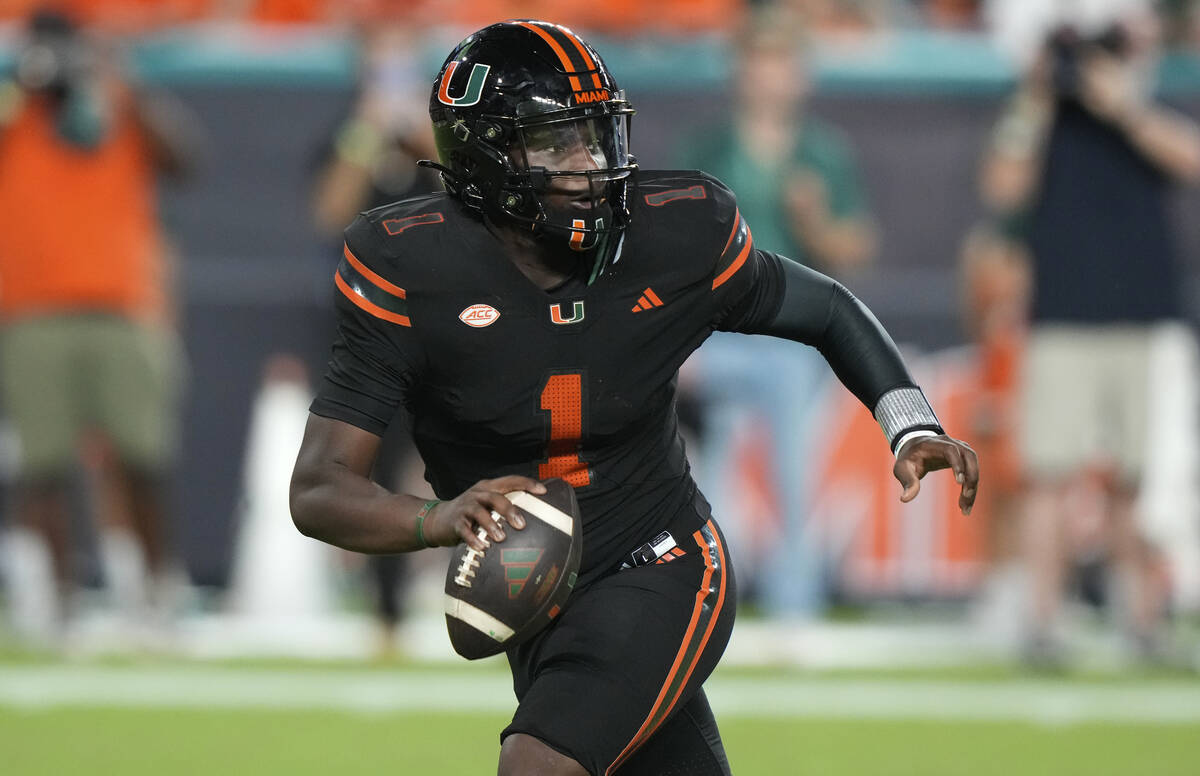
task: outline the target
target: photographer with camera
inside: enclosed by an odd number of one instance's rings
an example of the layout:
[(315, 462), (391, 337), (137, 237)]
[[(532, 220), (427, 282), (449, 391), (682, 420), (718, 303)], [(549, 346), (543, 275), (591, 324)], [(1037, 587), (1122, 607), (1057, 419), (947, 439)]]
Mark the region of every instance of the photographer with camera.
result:
[[(126, 612), (141, 611), (149, 593), (144, 581), (160, 582), (167, 569), (163, 491), (175, 447), (181, 362), (166, 276), (169, 247), (160, 231), (156, 209), (157, 174), (187, 172), (198, 150), (197, 130), (180, 106), (159, 94), (136, 88), (122, 74), (114, 49), (61, 13), (41, 10), (30, 18), (17, 48), (11, 79), (0, 83), (0, 399), (19, 443), (19, 465), (15, 487), (15, 524), (26, 541), (9, 541), (10, 590), (20, 630), (39, 641), (55, 641), (73, 583), (68, 512), (71, 475), (80, 457), (95, 483), (88, 491), (102, 524), (100, 550), (110, 585)], [(45, 541), (57, 585), (50, 581), (46, 564), (30, 564), (36, 536)]]
[[(1032, 259), (1034, 290), (1030, 336), (1020, 391), (1017, 431), (1026, 488), (1023, 546), (1032, 584), (1032, 609), (1024, 656), (1036, 665), (1057, 664), (1063, 656), (1055, 625), (1070, 556), (1081, 544), (1109, 570), (1108, 597), (1121, 617), (1136, 656), (1153, 660), (1167, 656), (1163, 623), (1167, 593), (1161, 581), (1161, 547), (1166, 540), (1162, 520), (1135, 510), (1148, 466), (1165, 467), (1154, 453), (1161, 445), (1147, 432), (1151, 402), (1150, 359), (1156, 342), (1191, 338), (1183, 325), (1182, 275), (1177, 260), (1168, 200), (1176, 184), (1200, 182), (1200, 131), (1193, 121), (1153, 100), (1151, 88), (1158, 57), (1157, 23), (1149, 9), (1124, 11), (1088, 28), (1062, 26), (1052, 32), (997, 127), (983, 167), (982, 194), (995, 218), (1019, 222)], [(1102, 506), (1103, 519), (1096, 528), (1084, 526), (1079, 494), (1093, 494)], [(1176, 353), (1187, 375), (1188, 343)], [(1181, 513), (1172, 519), (1195, 519)]]

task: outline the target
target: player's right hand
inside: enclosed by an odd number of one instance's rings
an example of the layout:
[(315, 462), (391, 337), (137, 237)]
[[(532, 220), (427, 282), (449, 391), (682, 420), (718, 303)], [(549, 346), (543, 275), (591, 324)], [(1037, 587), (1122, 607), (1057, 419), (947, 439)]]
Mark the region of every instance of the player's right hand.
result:
[(960, 485), (959, 508), (964, 515), (969, 515), (976, 498), (980, 473), (977, 454), (967, 443), (942, 434), (932, 436), (917, 437), (906, 442), (898, 451), (892, 474), (904, 487), (900, 500), (905, 503), (912, 501), (919, 492), (921, 479), (929, 472), (949, 468), (954, 472), (955, 478)]
[(539, 481), (527, 477), (511, 475), (494, 479), (482, 480), (452, 500), (439, 503), (426, 516), (423, 526), (423, 533), (427, 542), (434, 546), (451, 546), (463, 541), (476, 550), (485, 550), (489, 545), (487, 539), (478, 537), (478, 528), (482, 527), (491, 541), (501, 542), (505, 536), (504, 527), (494, 518), (493, 513), (500, 515), (512, 527), (519, 530), (526, 526), (520, 511), (504, 494), (516, 491), (526, 491), (539, 496), (547, 491)]

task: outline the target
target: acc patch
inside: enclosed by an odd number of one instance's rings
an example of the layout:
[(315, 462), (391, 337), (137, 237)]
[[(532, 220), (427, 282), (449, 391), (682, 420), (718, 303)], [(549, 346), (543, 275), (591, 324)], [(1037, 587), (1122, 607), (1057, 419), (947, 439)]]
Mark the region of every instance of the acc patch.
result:
[(488, 326), (495, 322), (501, 315), (499, 311), (489, 305), (480, 303), (472, 305), (466, 308), (460, 313), (459, 318), (462, 322), (471, 327), (480, 328)]

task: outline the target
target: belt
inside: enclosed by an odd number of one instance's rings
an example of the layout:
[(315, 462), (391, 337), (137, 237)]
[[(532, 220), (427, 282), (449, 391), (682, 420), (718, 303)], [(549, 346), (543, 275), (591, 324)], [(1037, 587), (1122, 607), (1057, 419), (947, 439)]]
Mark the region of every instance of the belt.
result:
[(647, 565), (653, 563), (678, 545), (669, 531), (663, 531), (650, 541), (642, 545), (630, 553), (629, 559), (622, 563), (621, 569), (627, 569)]

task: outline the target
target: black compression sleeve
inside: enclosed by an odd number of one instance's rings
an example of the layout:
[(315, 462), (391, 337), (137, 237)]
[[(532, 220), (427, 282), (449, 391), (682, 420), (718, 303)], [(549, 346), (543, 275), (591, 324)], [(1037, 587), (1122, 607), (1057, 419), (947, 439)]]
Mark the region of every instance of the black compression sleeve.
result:
[[(791, 260), (766, 251), (760, 251), (760, 257), (767, 269), (760, 282), (778, 286), (773, 293), (759, 291), (756, 295), (759, 304), (744, 317), (737, 330), (747, 333), (764, 334), (790, 339), (813, 346), (822, 353), (841, 382), (873, 413), (881, 396), (896, 388), (916, 386), (894, 342), (871, 312), (841, 284), (822, 274)], [(778, 300), (774, 305), (768, 299)]]

